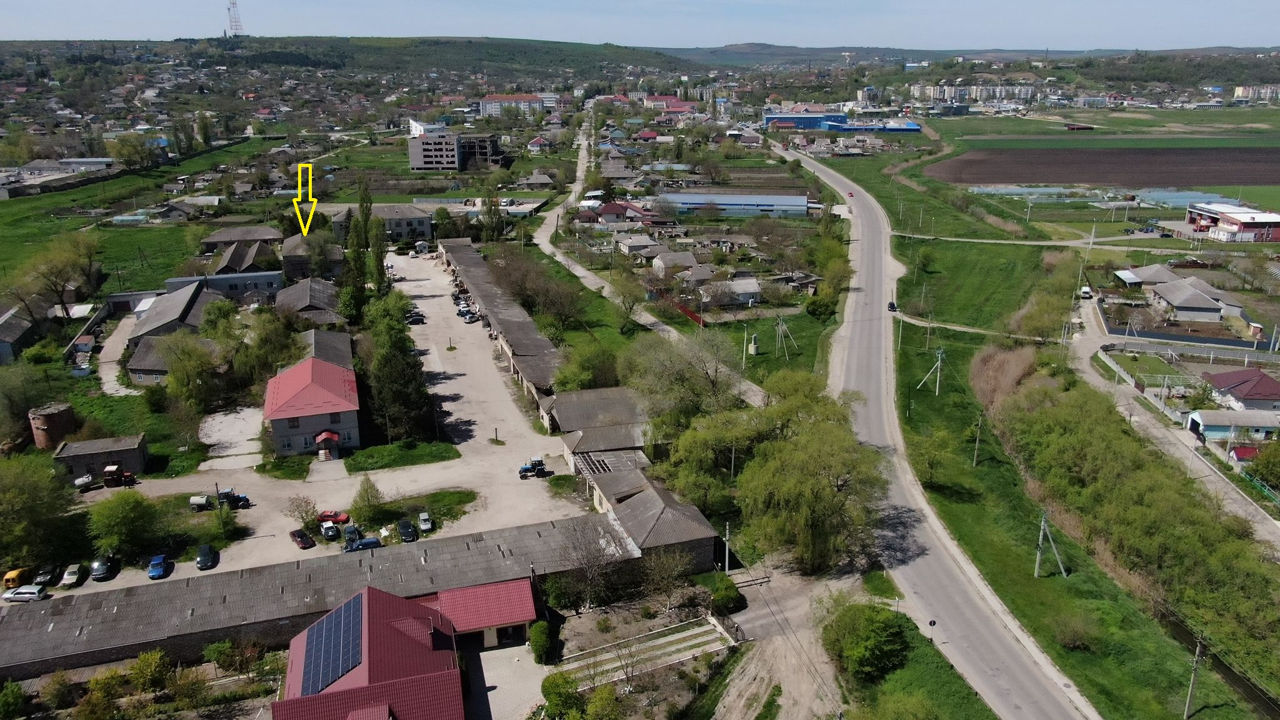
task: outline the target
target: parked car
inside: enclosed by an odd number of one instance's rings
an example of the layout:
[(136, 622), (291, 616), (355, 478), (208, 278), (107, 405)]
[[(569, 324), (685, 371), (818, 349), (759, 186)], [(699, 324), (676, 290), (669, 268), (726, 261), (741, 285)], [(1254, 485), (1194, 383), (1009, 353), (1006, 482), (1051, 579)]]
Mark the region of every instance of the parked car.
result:
[(0, 596), (5, 602), (31, 602), (45, 599), (47, 594), (44, 586), (38, 585), (25, 585), (12, 589), (8, 590)]
[(1172, 233), (1166, 232), (1161, 232), (1159, 235), (1160, 238), (1172, 238), (1174, 237)]
[(330, 541), (336, 541), (341, 537), (342, 533), (341, 529), (333, 522), (326, 521), (321, 523), (321, 533), (323, 538)]
[(195, 565), (198, 570), (203, 571), (214, 568), (218, 564), (219, 558), (219, 553), (210, 544), (203, 544), (198, 547), (195, 561)]
[(80, 584), (85, 580), (86, 576), (83, 566), (79, 562), (69, 566), (63, 574), (59, 583), (60, 586), (75, 586)]
[(38, 569), (32, 579), (31, 584), (43, 586), (50, 586), (56, 584), (58, 580), (62, 577), (65, 567), (54, 565), (44, 565)]
[(418, 530), (422, 533), (426, 533), (431, 532), (434, 528), (433, 521), (428, 511), (421, 511), (418, 516)]
[(327, 522), (331, 522), (339, 524), (349, 523), (350, 519), (348, 513), (330, 510), (326, 510), (319, 513), (317, 520), (322, 523)]
[(100, 582), (109, 580), (114, 577), (118, 569), (118, 562), (114, 556), (110, 555), (103, 555), (93, 560), (90, 571), (90, 578), (95, 581)]
[(367, 537), (359, 540), (348, 545), (345, 552), (352, 552), (377, 548), (382, 547), (381, 539), (374, 537)]
[(301, 529), (290, 531), (289, 537), (299, 549), (308, 549), (314, 547), (316, 543), (308, 533)]
[(898, 308), (894, 301), (889, 301), (887, 308), (889, 312), (896, 312)]
[(401, 519), (397, 524), (397, 528), (399, 536), (402, 542), (406, 543), (415, 542), (419, 537), (418, 531), (411, 520), (407, 519)]
[(410, 258), (417, 258), (418, 256), (417, 252), (415, 251), (409, 251), (408, 256)]
[(91, 474), (86, 474), (76, 478), (73, 482), (73, 486), (83, 494), (98, 487), (100, 481)]
[(457, 315), (459, 317), (463, 317), (473, 312), (470, 306), (465, 304), (463, 304), (458, 306)]
[(165, 555), (161, 554), (152, 557), (149, 563), (147, 573), (148, 578), (152, 580), (157, 580), (165, 578), (169, 574), (170, 564)]
[(425, 324), (425, 318), (421, 316), (413, 316), (406, 319), (406, 324), (411, 325), (421, 325)]
[(464, 315), (462, 318), (465, 324), (472, 324), (479, 321), (480, 319), (477, 315), (468, 313), (470, 314)]
[(354, 525), (348, 525), (343, 530), (343, 534), (346, 544), (350, 545), (359, 541), (363, 536), (359, 529)]

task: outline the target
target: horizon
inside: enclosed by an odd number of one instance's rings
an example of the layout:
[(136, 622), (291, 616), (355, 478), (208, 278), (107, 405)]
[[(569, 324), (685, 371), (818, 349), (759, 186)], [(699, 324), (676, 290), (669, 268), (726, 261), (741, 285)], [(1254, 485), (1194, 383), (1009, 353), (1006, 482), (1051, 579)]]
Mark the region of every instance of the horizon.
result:
[[(549, 10), (504, 0), (477, 6), (449, 8), (450, 27), (440, 25), (414, 0), (367, 0), (357, 14), (339, 0), (313, 0), (304, 12), (286, 4), (238, 0), (246, 36), (265, 38), (314, 37), (479, 37), (620, 45), (641, 48), (695, 49), (759, 43), (804, 48), (876, 47), (933, 52), (1003, 49), (1068, 52), (1127, 49), (1153, 52), (1218, 47), (1255, 49), (1276, 47), (1273, 28), (1280, 24), (1280, 3), (1260, 7), (1246, 0), (1224, 0), (1216, 5), (1214, 15), (1250, 18), (1248, 24), (1213, 30), (1185, 21), (1203, 13), (1203, 6), (1186, 0), (1167, 0), (1155, 8), (1144, 8), (1148, 3), (1115, 4), (1104, 0), (1082, 0), (1069, 6), (1046, 2), (1011, 13), (1007, 4), (991, 0), (975, 0), (959, 10), (945, 0), (920, 0), (908, 7), (882, 6), (855, 8), (829, 0), (814, 0), (800, 16), (765, 0), (704, 0), (692, 6), (666, 0), (603, 10), (583, 0), (565, 0)], [(117, 0), (107, 12), (100, 3), (83, 0), (56, 0), (50, 3), (4, 7), (0, 12), (5, 41), (93, 42), (98, 41), (168, 42), (178, 38), (218, 38), (228, 27), (227, 0), (206, 0), (172, 13), (172, 4), (154, 0)], [(479, 35), (457, 35), (453, 28), (485, 28)], [(819, 24), (808, 21), (820, 13), (826, 15)], [(349, 31), (332, 35), (334, 27)]]

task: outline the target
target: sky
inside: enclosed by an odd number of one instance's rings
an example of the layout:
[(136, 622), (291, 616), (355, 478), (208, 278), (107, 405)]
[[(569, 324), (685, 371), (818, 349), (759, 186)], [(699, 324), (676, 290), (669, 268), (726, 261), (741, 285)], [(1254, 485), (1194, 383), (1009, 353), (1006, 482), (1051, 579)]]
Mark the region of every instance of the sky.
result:
[[(1226, 45), (1244, 47), (1280, 44), (1274, 29), (1280, 25), (1280, 1), (1218, 0), (1210, 5), (1198, 0), (840, 0), (574, 0), (446, 2), (436, 0), (239, 0), (240, 15), (248, 35), (469, 36), (527, 38), (649, 47), (706, 47), (749, 42), (811, 47), (870, 46), (915, 49), (1168, 49)], [(119, 39), (163, 40), (220, 35), (227, 26), (227, 0), (0, 0), (0, 40)]]

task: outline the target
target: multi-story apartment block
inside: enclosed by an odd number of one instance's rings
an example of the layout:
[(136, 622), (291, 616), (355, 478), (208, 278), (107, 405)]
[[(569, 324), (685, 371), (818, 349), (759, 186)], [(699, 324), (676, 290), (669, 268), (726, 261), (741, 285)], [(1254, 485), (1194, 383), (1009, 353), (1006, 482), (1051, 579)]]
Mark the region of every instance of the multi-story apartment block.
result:
[(526, 116), (534, 115), (544, 109), (544, 99), (538, 95), (528, 94), (489, 94), (480, 100), (479, 114), (486, 117), (500, 117), (505, 107), (515, 107)]

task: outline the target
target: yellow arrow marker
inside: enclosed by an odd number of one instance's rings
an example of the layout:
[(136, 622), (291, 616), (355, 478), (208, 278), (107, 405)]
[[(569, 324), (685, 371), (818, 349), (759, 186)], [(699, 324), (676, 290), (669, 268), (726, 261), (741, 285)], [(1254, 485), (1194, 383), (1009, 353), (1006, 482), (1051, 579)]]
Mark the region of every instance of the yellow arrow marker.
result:
[[(293, 201), (301, 231), (304, 237), (308, 234), (310, 225), (314, 216), (317, 203), (312, 194), (312, 164), (308, 163), (298, 164), (298, 196)], [(300, 203), (310, 201), (310, 209), (304, 220)], [(306, 171), (306, 198), (303, 197), (303, 171), (304, 167)]]

